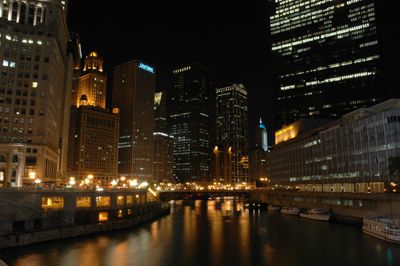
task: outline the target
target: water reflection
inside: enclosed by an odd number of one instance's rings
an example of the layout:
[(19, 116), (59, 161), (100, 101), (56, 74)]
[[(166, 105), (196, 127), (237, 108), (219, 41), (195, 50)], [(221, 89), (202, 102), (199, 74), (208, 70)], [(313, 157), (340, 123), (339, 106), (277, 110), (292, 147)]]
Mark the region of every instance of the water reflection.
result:
[(32, 266), (51, 265), (86, 265), (90, 266), (103, 265), (136, 265), (140, 266), (153, 265), (197, 265), (201, 266), (240, 265), (366, 265), (400, 265), (400, 247), (363, 235), (359, 228), (344, 225), (310, 221), (261, 211), (253, 211), (243, 210), (239, 200), (235, 198), (217, 198), (209, 201), (189, 201), (177, 202), (171, 215), (134, 229), (87, 237), (56, 241), (0, 252), (0, 258), (10, 265)]

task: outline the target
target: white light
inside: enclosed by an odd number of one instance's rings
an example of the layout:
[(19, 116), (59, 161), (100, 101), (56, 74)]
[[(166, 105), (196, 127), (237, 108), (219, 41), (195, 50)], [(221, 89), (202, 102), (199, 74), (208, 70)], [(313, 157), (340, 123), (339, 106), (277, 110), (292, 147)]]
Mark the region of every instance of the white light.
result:
[(148, 182), (145, 181), (143, 182), (139, 185), (139, 188), (143, 188), (148, 187), (149, 183), (148, 185)]

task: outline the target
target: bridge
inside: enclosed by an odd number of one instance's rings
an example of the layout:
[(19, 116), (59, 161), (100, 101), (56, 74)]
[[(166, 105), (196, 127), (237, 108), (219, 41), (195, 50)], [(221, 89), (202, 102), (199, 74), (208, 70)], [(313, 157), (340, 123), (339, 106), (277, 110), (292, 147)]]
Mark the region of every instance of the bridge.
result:
[(160, 200), (164, 201), (184, 199), (206, 199), (220, 197), (234, 197), (249, 198), (252, 190), (175, 190), (173, 191), (160, 191), (159, 196)]

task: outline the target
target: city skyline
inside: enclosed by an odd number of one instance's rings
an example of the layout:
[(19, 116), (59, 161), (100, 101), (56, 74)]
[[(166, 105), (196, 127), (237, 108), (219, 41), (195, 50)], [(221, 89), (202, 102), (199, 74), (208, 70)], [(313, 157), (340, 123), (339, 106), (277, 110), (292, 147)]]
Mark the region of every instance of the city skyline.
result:
[[(281, 125), (273, 125), (273, 108), (272, 104), (273, 88), (271, 70), (271, 43), (269, 25), (269, 18), (272, 13), (270, 6), (272, 1), (263, 1), (259, 0), (251, 3), (228, 3), (224, 1), (217, 4), (206, 1), (198, 4), (193, 4), (164, 3), (160, 1), (154, 1), (150, 3), (133, 3), (125, 4), (127, 10), (123, 11), (108, 12), (108, 7), (101, 5), (93, 5), (73, 1), (69, 3), (69, 20), (70, 30), (80, 32), (82, 39), (83, 50), (87, 53), (92, 49), (97, 49), (98, 43), (102, 43), (98, 50), (105, 58), (108, 63), (106, 67), (109, 71), (114, 66), (124, 62), (127, 58), (143, 60), (156, 67), (157, 73), (157, 90), (164, 88), (169, 84), (168, 75), (169, 71), (181, 65), (196, 62), (203, 64), (213, 70), (214, 88), (225, 82), (234, 83), (243, 83), (249, 89), (249, 124), (255, 124), (259, 117), (263, 117), (270, 136)], [(385, 79), (386, 86), (395, 86), (395, 66), (400, 53), (395, 53), (395, 36), (399, 31), (391, 20), (394, 14), (394, 1), (387, 1), (384, 5), (377, 5), (377, 23), (383, 25), (378, 31), (378, 35), (385, 40), (381, 48), (390, 56), (385, 56), (384, 65), (386, 74)], [(128, 10), (140, 10), (135, 19), (129, 20)], [(101, 21), (95, 17), (100, 14), (108, 14)], [(134, 32), (134, 38), (125, 32)], [(254, 133), (251, 127), (250, 136)], [(119, 42), (116, 50), (115, 42)]]
[(260, 0), (241, 2), (202, 1), (198, 2), (126, 1), (117, 3), (70, 0), (1, 0), (0, 8), (0, 265), (208, 265), (212, 266), (255, 265), (400, 265), (400, 92), (397, 79), (398, 51), (398, 31), (393, 0)]

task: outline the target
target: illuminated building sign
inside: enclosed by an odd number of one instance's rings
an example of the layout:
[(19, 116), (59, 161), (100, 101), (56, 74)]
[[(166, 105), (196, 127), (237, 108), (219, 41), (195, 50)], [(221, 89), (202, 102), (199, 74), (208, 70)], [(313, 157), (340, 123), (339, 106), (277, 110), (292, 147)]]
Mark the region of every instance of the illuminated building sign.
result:
[(140, 63), (138, 67), (149, 72), (154, 73), (154, 68), (142, 63)]

